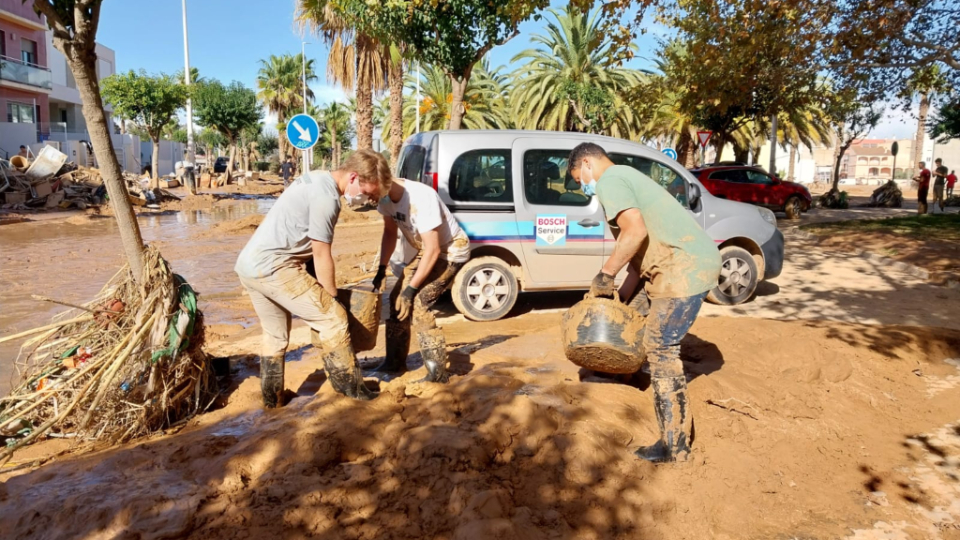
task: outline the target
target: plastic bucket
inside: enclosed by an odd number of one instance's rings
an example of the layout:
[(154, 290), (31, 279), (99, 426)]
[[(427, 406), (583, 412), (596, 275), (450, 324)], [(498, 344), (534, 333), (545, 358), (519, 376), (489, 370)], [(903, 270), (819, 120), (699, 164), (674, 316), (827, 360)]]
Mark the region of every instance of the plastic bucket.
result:
[(368, 351), (373, 349), (376, 345), (378, 330), (380, 322), (381, 302), (381, 296), (379, 292), (374, 292), (371, 285), (359, 285), (348, 288), (338, 289), (337, 299), (347, 310), (350, 335), (355, 352)]
[(642, 333), (644, 325), (644, 317), (635, 310), (613, 299), (599, 298), (588, 298), (571, 307), (562, 319), (561, 329), (565, 355), (574, 364), (595, 371), (614, 374), (624, 374), (635, 373), (640, 369), (644, 356), (642, 345)]
[(22, 156), (17, 155), (10, 158), (10, 162), (13, 167), (17, 169), (26, 169), (29, 165), (29, 160)]

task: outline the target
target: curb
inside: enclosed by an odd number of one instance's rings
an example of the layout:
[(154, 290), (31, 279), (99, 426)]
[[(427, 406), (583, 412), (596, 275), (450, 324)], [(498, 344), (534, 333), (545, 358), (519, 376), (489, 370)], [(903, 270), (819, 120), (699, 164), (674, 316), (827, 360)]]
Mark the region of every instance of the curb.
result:
[[(923, 280), (929, 281), (937, 273), (932, 273), (927, 269), (864, 250), (855, 248), (852, 252), (853, 255), (867, 260), (876, 264), (881, 265)], [(801, 230), (797, 225), (782, 232), (800, 237), (802, 239), (818, 242), (821, 238), (814, 234)], [(937, 285), (956, 290), (960, 290), (960, 281), (948, 277), (943, 283)]]

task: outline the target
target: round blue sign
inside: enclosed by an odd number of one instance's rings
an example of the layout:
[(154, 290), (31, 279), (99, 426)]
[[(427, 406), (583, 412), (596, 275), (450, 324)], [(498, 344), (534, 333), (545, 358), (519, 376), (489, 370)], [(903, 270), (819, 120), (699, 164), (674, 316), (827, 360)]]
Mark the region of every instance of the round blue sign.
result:
[(667, 148), (662, 151), (667, 157), (668, 157), (674, 160), (676, 160), (678, 156), (677, 152), (673, 149), (671, 148)]
[(291, 144), (298, 149), (305, 150), (314, 146), (317, 142), (319, 138), (319, 127), (317, 121), (310, 116), (305, 114), (298, 114), (287, 121), (286, 130), (286, 134)]

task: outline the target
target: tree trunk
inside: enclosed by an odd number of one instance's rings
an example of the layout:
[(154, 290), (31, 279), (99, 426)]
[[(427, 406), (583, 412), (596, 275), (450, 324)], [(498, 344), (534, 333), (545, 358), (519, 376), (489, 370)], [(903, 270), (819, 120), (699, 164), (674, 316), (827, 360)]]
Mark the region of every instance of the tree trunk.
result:
[(158, 164), (159, 156), (159, 139), (155, 138), (152, 138), (152, 157), (151, 172), (152, 174), (150, 184), (150, 189), (159, 189), (159, 184)]
[(852, 140), (849, 142), (843, 142), (843, 134), (842, 132), (838, 134), (837, 141), (837, 147), (835, 152), (834, 169), (833, 179), (831, 191), (838, 191), (838, 187), (839, 183), (841, 162), (844, 154), (851, 144)]
[(134, 210), (129, 200), (121, 168), (113, 148), (95, 69), (97, 58), (94, 52), (79, 51), (73, 47), (67, 47), (59, 39), (55, 39), (56, 48), (64, 54), (73, 76), (82, 101), (82, 111), (93, 148), (118, 226), (124, 253), (134, 279), (138, 282), (142, 281), (144, 244)]
[(792, 145), (790, 147), (789, 159), (788, 178), (786, 178), (790, 181), (795, 181), (795, 164), (797, 156), (797, 150), (796, 146)]
[(748, 161), (749, 151), (749, 147), (742, 147), (735, 143), (734, 150), (734, 159), (738, 162), (745, 163)]
[(929, 95), (923, 92), (920, 99), (919, 111), (917, 129), (915, 137), (913, 153), (913, 162), (910, 166), (919, 171), (919, 163), (923, 158), (923, 145), (925, 136), (926, 120), (930, 106)]
[(714, 163), (720, 163), (722, 160), (722, 156), (726, 141), (724, 134), (717, 132), (713, 134), (714, 140), (714, 145), (716, 153)]
[(685, 168), (691, 169), (696, 166), (696, 148), (693, 137), (688, 130), (684, 130), (680, 135), (677, 146), (678, 160)]
[(448, 124), (448, 129), (453, 130), (457, 130), (461, 129), (462, 119), (466, 112), (463, 101), (466, 88), (469, 81), (470, 74), (469, 72), (464, 75), (462, 79), (458, 80), (456, 76), (450, 75), (452, 87), (452, 99), (450, 111), (450, 118)]
[(234, 169), (234, 165), (236, 158), (236, 141), (231, 141), (229, 145), (229, 158), (228, 163), (226, 169), (226, 183), (229, 183), (230, 178)]
[[(285, 130), (278, 129), (278, 150), (279, 160), (281, 164), (286, 160), (287, 154), (287, 143)], [(282, 112), (278, 112), (278, 126), (286, 124), (285, 116)], [(319, 119), (316, 119), (319, 123)]]
[[(389, 76), (390, 108), (390, 126), (389, 131), (390, 145), (391, 167), (394, 172), (396, 172), (401, 148), (403, 141), (403, 123), (402, 114), (403, 82), (404, 70), (402, 61), (400, 62), (391, 62)], [(412, 179), (418, 181), (421, 179)]]
[[(374, 127), (373, 118), (373, 104), (372, 100), (373, 90), (373, 82), (369, 66), (359, 64), (357, 71), (356, 103), (357, 143), (358, 150), (367, 149), (372, 150), (373, 132)], [(368, 36), (357, 35), (357, 55), (361, 58), (369, 58), (373, 44), (372, 40)]]
[(119, 122), (120, 132), (121, 136), (126, 134), (125, 121), (123, 118), (119, 118)]

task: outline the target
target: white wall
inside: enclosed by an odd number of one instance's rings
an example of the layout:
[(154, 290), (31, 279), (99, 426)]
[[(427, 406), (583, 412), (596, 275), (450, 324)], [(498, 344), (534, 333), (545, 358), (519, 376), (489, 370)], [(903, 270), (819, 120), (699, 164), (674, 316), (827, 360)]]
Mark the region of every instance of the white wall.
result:
[(29, 145), (37, 143), (37, 124), (15, 123), (0, 122), (0, 157), (6, 158), (16, 155), (19, 151), (19, 145)]
[[(159, 145), (158, 174), (163, 176), (174, 173), (174, 164), (182, 159), (183, 153), (185, 146), (181, 143), (164, 140), (160, 140)], [(145, 164), (152, 162), (153, 144), (150, 140), (140, 142), (140, 163)]]
[[(57, 100), (80, 105), (81, 101), (72, 76), (66, 64), (66, 58), (53, 46), (52, 33), (49, 29), (46, 33), (47, 64), (51, 72), (53, 85), (50, 97), (51, 101)], [(98, 60), (97, 68), (100, 79), (111, 75), (115, 72), (116, 60), (114, 51), (98, 43), (96, 49)], [(59, 117), (51, 120), (59, 122)]]

